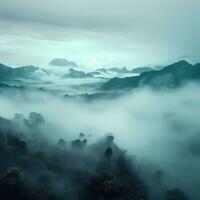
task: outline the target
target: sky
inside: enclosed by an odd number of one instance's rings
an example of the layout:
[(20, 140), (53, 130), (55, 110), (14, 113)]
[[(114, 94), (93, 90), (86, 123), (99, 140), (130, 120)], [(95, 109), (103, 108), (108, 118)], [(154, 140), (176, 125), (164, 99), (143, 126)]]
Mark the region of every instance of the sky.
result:
[(200, 62), (200, 28), (199, 24), (200, 12), (200, 0), (194, 0), (108, 0), (23, 0), (0, 0), (0, 63), (4, 63), (13, 66), (31, 65), (46, 66), (54, 58), (65, 58), (73, 61), (86, 68), (115, 67), (130, 67), (163, 65), (171, 63), (181, 59), (186, 59), (191, 62)]

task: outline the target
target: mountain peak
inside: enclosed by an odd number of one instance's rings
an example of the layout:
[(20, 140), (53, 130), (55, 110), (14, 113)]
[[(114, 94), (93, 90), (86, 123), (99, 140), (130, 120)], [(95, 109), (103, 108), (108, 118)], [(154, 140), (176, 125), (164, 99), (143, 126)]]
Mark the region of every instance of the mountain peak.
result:
[(173, 64), (175, 64), (178, 65), (176, 64), (181, 65), (191, 65), (188, 61), (184, 60), (181, 60)]
[(182, 60), (170, 65), (169, 65), (158, 71), (153, 70), (148, 72), (143, 73), (138, 76), (132, 77), (128, 77), (120, 79), (112, 79), (107, 82), (103, 84), (102, 89), (109, 90), (126, 89), (130, 89), (139, 87), (144, 86), (150, 86), (156, 88), (167, 88), (165, 87), (174, 88), (180, 86), (187, 82), (192, 81), (200, 81), (200, 68), (196, 67), (198, 65), (193, 65), (184, 60)]

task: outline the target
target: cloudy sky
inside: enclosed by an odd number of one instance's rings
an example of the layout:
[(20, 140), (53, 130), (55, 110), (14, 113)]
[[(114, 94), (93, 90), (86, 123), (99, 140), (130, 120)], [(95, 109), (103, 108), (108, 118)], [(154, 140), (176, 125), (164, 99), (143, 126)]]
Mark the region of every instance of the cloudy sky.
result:
[(57, 57), (65, 58), (75, 61), (80, 65), (86, 67), (127, 66), (131, 67), (166, 64), (181, 59), (187, 59), (192, 62), (200, 62), (200, 0), (92, 0), (0, 0), (0, 62), (15, 66), (31, 64), (43, 66), (47, 65), (50, 60)]

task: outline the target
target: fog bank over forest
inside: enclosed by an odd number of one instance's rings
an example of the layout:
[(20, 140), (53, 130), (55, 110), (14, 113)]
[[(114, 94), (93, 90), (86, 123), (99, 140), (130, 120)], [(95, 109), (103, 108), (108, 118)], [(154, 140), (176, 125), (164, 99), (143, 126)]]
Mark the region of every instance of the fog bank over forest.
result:
[[(200, 151), (199, 146), (199, 130), (200, 132), (199, 121), (200, 109), (198, 109), (200, 100), (200, 96), (198, 92), (200, 86), (195, 83), (190, 83), (178, 89), (169, 89), (158, 91), (153, 90), (147, 87), (142, 89), (137, 89), (116, 99), (95, 101), (89, 103), (79, 99), (74, 100), (66, 98), (62, 98), (38, 92), (19, 93), (15, 91), (12, 95), (3, 90), (0, 96), (0, 102), (1, 106), (0, 110), (1, 116), (9, 119), (13, 118), (15, 113), (22, 113), (26, 118), (31, 111), (41, 113), (46, 122), (42, 128), (44, 136), (51, 143), (55, 143), (61, 138), (67, 141), (73, 140), (80, 132), (86, 135), (89, 143), (97, 141), (103, 136), (107, 134), (112, 134), (115, 138), (115, 142), (123, 149), (127, 150), (127, 154), (135, 157), (135, 164), (141, 169), (141, 176), (146, 182), (149, 188), (154, 191), (155, 188), (161, 192), (171, 188), (180, 188), (189, 196), (193, 199), (198, 199), (199, 193), (197, 186), (200, 179), (198, 171), (200, 165), (199, 158)], [(157, 171), (162, 171), (162, 184), (155, 185), (152, 175)]]

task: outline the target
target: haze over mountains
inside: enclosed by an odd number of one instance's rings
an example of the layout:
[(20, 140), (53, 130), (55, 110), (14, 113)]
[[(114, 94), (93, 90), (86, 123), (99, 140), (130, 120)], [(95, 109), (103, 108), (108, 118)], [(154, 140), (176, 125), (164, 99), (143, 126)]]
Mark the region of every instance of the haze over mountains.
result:
[(180, 86), (190, 81), (200, 81), (200, 64), (191, 65), (186, 61), (180, 61), (178, 62), (167, 66), (160, 70), (152, 70), (148, 72), (144, 72), (138, 76), (133, 77), (119, 78), (114, 78), (104, 84), (103, 83), (102, 89), (107, 90), (112, 90), (131, 89), (140, 87), (144, 87), (146, 86), (156, 88), (175, 88)]
[(110, 67), (102, 68), (92, 71), (85, 71), (78, 67), (71, 68), (63, 66), (51, 66), (44, 68), (29, 66), (14, 68), (0, 64), (0, 71), (0, 129), (0, 147), (1, 151), (0, 161), (4, 164), (0, 165), (0, 196), (7, 200), (61, 200), (80, 200), (92, 200), (96, 198), (100, 200), (184, 200), (199, 200), (200, 193), (198, 187), (200, 177), (199, 173), (200, 137), (199, 118), (200, 112), (199, 108), (200, 96), (198, 92), (200, 88), (200, 64), (192, 65), (186, 61), (182, 60), (160, 69), (147, 67), (131, 69)]
[(200, 91), (200, 28), (199, 24), (200, 14), (200, 0), (56, 0), (0, 0), (0, 189), (0, 200), (200, 200)]
[[(66, 86), (66, 90), (64, 89), (67, 95), (67, 86), (77, 87), (83, 85), (82, 90), (84, 86), (88, 87), (88, 93), (94, 93), (102, 91), (120, 91), (130, 89), (145, 87), (145, 86), (152, 87), (157, 89), (164, 88), (175, 88), (180, 86), (188, 82), (193, 81), (200, 81), (200, 64), (193, 65), (183, 60), (175, 63), (162, 68), (158, 70), (149, 67), (135, 68), (129, 71), (126, 67), (122, 68), (100, 68), (94, 71), (85, 72), (80, 69), (69, 68), (69, 70), (62, 65), (62, 70), (58, 74), (55, 67), (41, 68), (30, 65), (16, 68), (9, 67), (0, 63), (0, 80), (2, 84), (6, 84), (15, 86), (16, 81), (18, 82), (18, 86), (25, 86), (26, 81), (34, 80), (36, 85), (40, 86), (45, 83), (42, 88), (48, 90), (52, 85), (52, 89), (58, 82), (63, 83), (63, 87)], [(89, 87), (96, 89), (90, 91)], [(79, 94), (85, 92), (80, 90)]]
[[(130, 70), (125, 69), (127, 68), (109, 68), (107, 69), (103, 68), (92, 71), (84, 71), (79, 67), (73, 67), (69, 65), (67, 66), (51, 66), (43, 68), (41, 66), (40, 68), (32, 65), (14, 68), (1, 64), (0, 65), (0, 77), (1, 87), (5, 86), (9, 87), (14, 86), (23, 87), (24, 89), (27, 87), (42, 89), (47, 91), (50, 90), (58, 91), (63, 90), (63, 93), (68, 94), (77, 94), (84, 93), (85, 90), (90, 93), (93, 92), (93, 88), (100, 88), (99, 86), (104, 82), (108, 80), (113, 77), (124, 77), (128, 76), (137, 75), (134, 71), (136, 69)], [(152, 68), (141, 68), (142, 71), (146, 70), (150, 70)], [(77, 88), (80, 87), (80, 90)]]
[[(20, 79), (27, 79), (36, 78), (39, 71), (44, 72), (44, 70), (42, 70), (39, 68), (32, 65), (28, 66), (18, 67), (20, 68), (14, 68), (1, 64), (0, 65), (0, 80), (2, 81)], [(39, 73), (38, 75), (39, 78)]]

